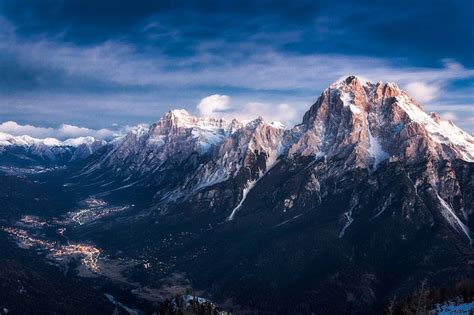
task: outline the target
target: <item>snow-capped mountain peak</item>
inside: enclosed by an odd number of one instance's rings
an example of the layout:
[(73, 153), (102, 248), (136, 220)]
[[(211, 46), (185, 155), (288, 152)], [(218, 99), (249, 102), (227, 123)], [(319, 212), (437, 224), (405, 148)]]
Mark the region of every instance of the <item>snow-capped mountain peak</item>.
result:
[(350, 155), (354, 166), (375, 166), (380, 162), (388, 158), (411, 161), (427, 158), (434, 159), (441, 159), (458, 158), (468, 161), (474, 161), (474, 140), (472, 136), (458, 128), (453, 123), (444, 121), (438, 116), (431, 116), (425, 113), (420, 105), (412, 99), (394, 83), (373, 83), (351, 76), (338, 81), (325, 90), (317, 101), (304, 116), (303, 123), (294, 129), (301, 133), (297, 142), (290, 149), (291, 154), (336, 156), (343, 152)]
[(453, 150), (455, 155), (464, 160), (470, 162), (474, 162), (474, 137), (456, 126), (453, 122), (441, 119), (440, 116), (434, 113), (428, 114), (422, 110), (421, 106), (418, 105), (405, 94), (396, 97), (395, 104), (401, 108), (408, 116), (411, 122), (419, 125), (426, 130), (431, 140), (444, 147), (448, 147)]
[(77, 147), (83, 144), (91, 144), (97, 140), (91, 136), (84, 137), (72, 138), (61, 141), (55, 138), (50, 137), (41, 139), (40, 138), (36, 138), (26, 135), (15, 136), (10, 134), (0, 132), (0, 146), (7, 146), (12, 145), (29, 147), (35, 145), (43, 145), (49, 147), (59, 147), (64, 146)]
[[(131, 160), (136, 160), (136, 166), (131, 168), (138, 170), (139, 165), (162, 163), (170, 157), (185, 159), (193, 153), (209, 154), (215, 158), (221, 158), (214, 154), (231, 156), (230, 151), (256, 150), (265, 153), (275, 161), (276, 155), (297, 156), (324, 156), (328, 158), (340, 156), (347, 160), (346, 164), (355, 167), (366, 167), (374, 169), (382, 162), (389, 159), (394, 160), (415, 161), (426, 158), (438, 160), (456, 158), (474, 162), (474, 138), (450, 122), (442, 120), (439, 116), (425, 113), (420, 105), (394, 83), (372, 82), (358, 76), (350, 76), (339, 80), (330, 85), (304, 115), (302, 123), (289, 130), (285, 130), (285, 126), (278, 122), (267, 122), (261, 117), (245, 123), (236, 119), (229, 121), (222, 118), (202, 117), (193, 116), (184, 109), (175, 109), (166, 113), (155, 123), (150, 126), (140, 125), (132, 129), (126, 136), (111, 142), (112, 151), (104, 157), (108, 165), (127, 163)], [(37, 139), (27, 136), (13, 136), (0, 133), (0, 145), (60, 147), (79, 147), (83, 145), (91, 146), (97, 141), (91, 137), (84, 137), (62, 141), (53, 138)]]
[(329, 88), (340, 88), (341, 86), (354, 84), (358, 84), (363, 86), (369, 84), (373, 84), (368, 80), (360, 76), (355, 75), (351, 75), (349, 76), (340, 78), (331, 84), (330, 84)]
[(94, 137), (88, 136), (84, 137), (81, 137), (68, 139), (62, 142), (62, 145), (77, 147), (83, 144), (87, 144), (89, 145), (97, 141)]
[(173, 127), (190, 128), (207, 128), (211, 129), (216, 128), (220, 128), (225, 129), (229, 124), (229, 122), (222, 118), (199, 117), (193, 116), (183, 109), (175, 109), (166, 113), (157, 123), (158, 124), (161, 122), (166, 122), (170, 123)]
[(39, 139), (26, 135), (16, 136), (0, 132), (0, 159), (5, 165), (16, 164), (27, 167), (41, 165), (62, 165), (76, 160), (85, 159), (107, 144), (105, 140), (97, 140), (92, 137), (83, 137), (73, 138), (62, 141), (55, 138), (49, 138)]
[(119, 142), (114, 143), (114, 149), (104, 159), (100, 164), (124, 168), (124, 163), (128, 165), (124, 173), (142, 173), (155, 168), (164, 163), (171, 157), (176, 161), (185, 160), (194, 153), (201, 155), (209, 155), (214, 159), (224, 159), (218, 163), (223, 170), (217, 170), (215, 165), (211, 168), (218, 173), (222, 173), (221, 177), (225, 177), (236, 170), (233, 165), (244, 157), (248, 150), (268, 151), (268, 146), (278, 148), (283, 132), (283, 126), (279, 123), (267, 123), (261, 116), (245, 124), (235, 118), (230, 122), (222, 118), (202, 117), (193, 116), (184, 110), (171, 110), (163, 115), (160, 119), (146, 130), (140, 128), (140, 132), (132, 131)]
[[(119, 169), (127, 177), (134, 174), (143, 174), (158, 169), (171, 160), (175, 163), (186, 161), (195, 154), (208, 157), (209, 161), (201, 165), (198, 173), (192, 175), (191, 186), (202, 187), (236, 175), (248, 166), (251, 170), (244, 176), (249, 180), (255, 180), (272, 167), (279, 157), (315, 156), (343, 160), (345, 167), (375, 169), (386, 160), (414, 162), (426, 159), (439, 160), (457, 158), (472, 162), (473, 143), (472, 137), (450, 123), (424, 113), (421, 107), (394, 83), (372, 82), (356, 76), (349, 76), (330, 85), (304, 115), (302, 123), (287, 131), (279, 122), (268, 123), (261, 117), (245, 123), (235, 119), (230, 122), (221, 118), (197, 117), (182, 109), (172, 110), (166, 113), (155, 123), (150, 126), (140, 126), (130, 131), (128, 135), (112, 144), (112, 151), (102, 158), (101, 166)], [(260, 165), (249, 167), (258, 160)]]

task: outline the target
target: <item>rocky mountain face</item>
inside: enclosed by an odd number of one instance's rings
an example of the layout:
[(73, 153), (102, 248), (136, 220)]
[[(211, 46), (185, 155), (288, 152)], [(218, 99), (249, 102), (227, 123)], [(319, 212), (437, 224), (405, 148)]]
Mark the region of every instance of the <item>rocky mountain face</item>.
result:
[(294, 129), (296, 133), (301, 133), (297, 142), (290, 150), (290, 154), (298, 154), (306, 156), (318, 154), (328, 156), (332, 156), (346, 152), (350, 153), (350, 161), (354, 167), (374, 167), (380, 162), (388, 158), (392, 161), (405, 161), (409, 163), (415, 162), (426, 158), (434, 160), (459, 158), (471, 163), (474, 158), (473, 137), (456, 127), (452, 122), (442, 121), (440, 117), (435, 114), (427, 115), (419, 105), (393, 83), (372, 83), (362, 81), (356, 77), (349, 77), (343, 81), (337, 82), (330, 86), (304, 116), (303, 123)]
[[(297, 141), (289, 146), (288, 158), (297, 158), (306, 156), (323, 158), (325, 162), (317, 162), (315, 167), (322, 166), (330, 171), (315, 175), (313, 185), (330, 176), (336, 176), (355, 169), (366, 169), (370, 173), (374, 173), (381, 163), (388, 165), (402, 165), (415, 190), (420, 194), (419, 187), (426, 189), (425, 193), (439, 206), (440, 211), (453, 228), (464, 234), (470, 240), (470, 233), (467, 225), (472, 212), (472, 200), (460, 189), (472, 184), (470, 176), (465, 173), (464, 168), (474, 161), (474, 137), (456, 127), (452, 122), (444, 121), (436, 114), (427, 115), (419, 105), (393, 83), (384, 84), (380, 82), (376, 84), (362, 81), (356, 77), (349, 77), (344, 80), (331, 85), (305, 115), (302, 124), (292, 130), (298, 134)], [(450, 204), (444, 201), (450, 199)]]
[(253, 185), (266, 171), (272, 167), (284, 149), (282, 141), (285, 131), (281, 124), (265, 122), (261, 117), (247, 123), (236, 120), (229, 122), (223, 119), (193, 117), (184, 110), (174, 110), (167, 113), (156, 123), (147, 128), (143, 126), (138, 126), (123, 138), (115, 141), (108, 148), (108, 152), (92, 160), (80, 170), (74, 181), (79, 182), (87, 178), (88, 181), (107, 186), (107, 190), (112, 189), (119, 190), (133, 186), (155, 186), (155, 199), (175, 200), (188, 197), (208, 187), (237, 178), (244, 184), (239, 194), (244, 194), (245, 187)]
[(15, 136), (4, 133), (0, 133), (0, 162), (3, 167), (33, 167), (56, 166), (64, 165), (74, 161), (85, 159), (97, 151), (107, 143), (101, 140), (97, 140), (92, 137), (71, 138), (64, 141), (60, 141), (54, 138), (37, 139), (26, 135), (22, 136)]
[(70, 232), (70, 238), (89, 239), (108, 252), (119, 252), (148, 261), (146, 270), (134, 269), (129, 273), (147, 283), (160, 283), (179, 274), (215, 301), (229, 303), (234, 310), (267, 313), (364, 313), (377, 310), (395, 297), (409, 296), (426, 278), (430, 286), (443, 287), (474, 277), (472, 239), (474, 224), (474, 137), (434, 114), (426, 114), (421, 106), (393, 83), (372, 83), (352, 76), (330, 85), (305, 114), (300, 124), (288, 129), (260, 118), (247, 122), (195, 117), (182, 110), (170, 111), (151, 127), (139, 126), (125, 136), (95, 150), (92, 155), (70, 164), (60, 177), (61, 186), (67, 196), (100, 197), (111, 203), (136, 204), (135, 210), (116, 215), (114, 219), (85, 224)]
[[(284, 129), (276, 123), (267, 123), (261, 117), (245, 124), (236, 120), (229, 122), (222, 119), (193, 117), (183, 110), (170, 111), (149, 128), (139, 126), (125, 137), (113, 143), (108, 152), (95, 159), (81, 171), (90, 181), (95, 177), (103, 177), (104, 172), (122, 180), (107, 181), (107, 188), (121, 189), (125, 186), (141, 184), (155, 186), (154, 201), (163, 201), (163, 207), (189, 199), (200, 207), (203, 200), (210, 200), (207, 207), (221, 209), (224, 198), (229, 218), (235, 218), (233, 211), (241, 207), (247, 195), (277, 162), (291, 168), (303, 162), (308, 182), (304, 184), (312, 199), (321, 200), (321, 187), (328, 178), (343, 177), (345, 173), (357, 171), (373, 176), (381, 165), (401, 165), (414, 190), (428, 194), (450, 224), (470, 239), (469, 218), (473, 213), (472, 200), (462, 191), (471, 185), (469, 175), (465, 173), (474, 160), (474, 138), (450, 122), (441, 120), (436, 114), (426, 114), (420, 106), (393, 83), (371, 83), (356, 77), (349, 77), (333, 84), (323, 92), (316, 102), (304, 115), (302, 123), (289, 130)], [(280, 202), (293, 204), (299, 201), (293, 200)], [(230, 185), (229, 189), (221, 189), (223, 185)], [(347, 215), (347, 222), (353, 219)]]

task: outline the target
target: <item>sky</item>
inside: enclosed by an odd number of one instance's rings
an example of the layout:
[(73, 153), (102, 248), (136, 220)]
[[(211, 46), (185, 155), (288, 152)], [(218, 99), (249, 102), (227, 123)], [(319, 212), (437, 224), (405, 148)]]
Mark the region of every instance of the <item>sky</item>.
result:
[(435, 111), (470, 132), (474, 132), (474, 1), (437, 0), (403, 1), (343, 1), (155, 1), (1, 0), (0, 5), (0, 132), (64, 138), (85, 135), (108, 138), (138, 123), (151, 123), (158, 120), (166, 111), (176, 108), (188, 110), (192, 114), (250, 119), (261, 115), (268, 120), (278, 120), (290, 126), (300, 122), (303, 114), (327, 86), (343, 76), (360, 75), (372, 81), (393, 81), (406, 90), (428, 111)]

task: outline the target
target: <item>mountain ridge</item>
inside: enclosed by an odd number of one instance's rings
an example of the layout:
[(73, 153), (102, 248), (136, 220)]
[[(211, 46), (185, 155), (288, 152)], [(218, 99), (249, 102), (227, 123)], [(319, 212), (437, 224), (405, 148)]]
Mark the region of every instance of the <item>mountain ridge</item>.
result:
[(90, 136), (84, 137), (72, 138), (61, 141), (55, 138), (43, 138), (45, 139), (34, 138), (27, 135), (16, 136), (0, 132), (0, 160), (3, 166), (39, 167), (44, 166), (63, 166), (72, 162), (85, 159), (93, 154), (108, 143), (103, 140), (98, 140)]
[(394, 298), (407, 296), (427, 278), (432, 286), (441, 288), (474, 276), (472, 237), (474, 226), (474, 164), (472, 160), (472, 137), (436, 116), (423, 113), (421, 107), (393, 83), (372, 83), (356, 77), (350, 77), (330, 85), (307, 111), (300, 124), (288, 129), (259, 118), (249, 122), (195, 117), (181, 110), (169, 112), (151, 126), (137, 126), (125, 136), (109, 143), (83, 159), (67, 163), (65, 167), (33, 175), (35, 184), (48, 183), (54, 192), (83, 209), (85, 199), (127, 210), (104, 215), (64, 232), (68, 239), (92, 242), (107, 254), (124, 256), (146, 262), (146, 267), (135, 266), (125, 273), (150, 285), (163, 283), (179, 274), (195, 288), (218, 302), (228, 301), (252, 312), (276, 314), (323, 312), (330, 306), (333, 313), (365, 313), (369, 310), (377, 310)]
[[(324, 150), (318, 152), (320, 145), (333, 146), (340, 145), (322, 139), (323, 135), (317, 133), (317, 129), (332, 123), (329, 119), (337, 113), (345, 125), (329, 127), (342, 129), (349, 124), (357, 123), (358, 129), (365, 129), (354, 142), (367, 142), (362, 144), (366, 151), (370, 149), (370, 139), (373, 143), (371, 155), (379, 154), (376, 165), (389, 154), (382, 149), (385, 144), (379, 144), (377, 138), (381, 133), (381, 127), (375, 126), (390, 120), (398, 126), (383, 126), (397, 129), (394, 132), (403, 133), (402, 137), (425, 136), (420, 134), (424, 133), (436, 143), (451, 146), (451, 152), (445, 154), (453, 154), (469, 162), (474, 161), (474, 137), (457, 127), (450, 121), (443, 120), (435, 113), (426, 114), (418, 103), (412, 99), (394, 83), (371, 82), (358, 76), (349, 76), (333, 83), (324, 91), (316, 102), (304, 115), (301, 123), (289, 128), (278, 122), (267, 123), (261, 116), (245, 123), (236, 119), (229, 121), (222, 118), (193, 116), (183, 109), (170, 110), (162, 116), (160, 120), (148, 126), (139, 125), (123, 136), (116, 138), (108, 143), (89, 137), (81, 137), (60, 141), (54, 138), (37, 139), (27, 136), (14, 136), (3, 133), (0, 134), (0, 147), (19, 146), (75, 147), (100, 141), (102, 146), (107, 144), (118, 146), (129, 136), (135, 136), (140, 129), (140, 138), (148, 133), (149, 147), (162, 145), (163, 137), (174, 132), (176, 136), (183, 136), (187, 128), (192, 130), (185, 141), (194, 146), (193, 150), (206, 153), (214, 146), (237, 130), (253, 124), (263, 123), (278, 129), (285, 129), (284, 145), (290, 147), (291, 154), (315, 155), (322, 154)], [(290, 143), (296, 137), (302, 137), (301, 141), (317, 147), (311, 148)], [(343, 131), (348, 135), (362, 132), (351, 128)], [(328, 111), (320, 114), (325, 117), (318, 117), (318, 111)], [(441, 151), (450, 151), (443, 147)], [(327, 134), (324, 136), (339, 136)], [(311, 143), (316, 141), (325, 143)], [(403, 158), (410, 158), (409, 154)], [(431, 147), (437, 147), (431, 143)], [(332, 104), (329, 109), (328, 104)], [(386, 105), (387, 100), (390, 104)]]
[[(105, 194), (142, 186), (152, 190), (155, 207), (166, 209), (172, 204), (193, 200), (200, 206), (203, 200), (210, 200), (206, 207), (224, 209), (228, 220), (237, 217), (249, 196), (263, 178), (279, 163), (298, 165), (302, 160), (307, 170), (324, 165), (327, 171), (318, 175), (312, 174), (305, 185), (314, 193), (319, 194), (323, 182), (335, 176), (340, 177), (350, 171), (360, 169), (373, 173), (383, 164), (402, 163), (406, 169), (418, 169), (421, 164), (424, 170), (414, 182), (414, 187), (427, 184), (435, 189), (429, 193), (431, 202), (437, 203), (438, 210), (454, 229), (470, 238), (470, 229), (467, 225), (468, 217), (472, 215), (471, 200), (463, 201), (460, 180), (454, 169), (457, 159), (471, 164), (474, 158), (474, 138), (451, 123), (442, 120), (437, 116), (424, 113), (421, 106), (412, 99), (394, 83), (372, 83), (354, 76), (349, 76), (330, 85), (304, 115), (302, 122), (289, 130), (267, 122), (260, 117), (245, 124), (236, 120), (230, 122), (217, 118), (194, 117), (184, 110), (171, 110), (148, 128), (141, 127), (107, 146), (106, 153), (96, 156), (74, 175), (74, 182), (87, 181)], [(459, 198), (455, 207), (444, 203), (448, 196)], [(353, 221), (349, 211), (344, 217), (347, 224)], [(226, 189), (218, 188), (222, 185), (229, 185)], [(290, 198), (285, 203), (296, 203)]]

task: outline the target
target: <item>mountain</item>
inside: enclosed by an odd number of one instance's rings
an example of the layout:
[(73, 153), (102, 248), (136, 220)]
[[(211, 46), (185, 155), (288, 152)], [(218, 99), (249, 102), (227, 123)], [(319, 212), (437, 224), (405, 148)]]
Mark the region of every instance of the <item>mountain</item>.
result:
[(111, 144), (106, 153), (92, 160), (75, 175), (72, 181), (76, 183), (86, 180), (90, 183), (97, 185), (99, 190), (108, 191), (140, 186), (152, 186), (156, 187), (155, 198), (177, 199), (211, 186), (237, 178), (249, 185), (257, 180), (272, 166), (283, 149), (282, 139), (285, 132), (283, 125), (275, 122), (267, 123), (261, 117), (246, 123), (235, 120), (229, 122), (223, 119), (194, 117), (183, 110), (174, 110), (167, 113), (156, 123), (147, 128), (143, 126), (138, 126), (124, 137)]
[[(304, 115), (301, 123), (289, 129), (276, 122), (267, 122), (261, 117), (249, 122), (192, 116), (184, 110), (172, 110), (149, 127), (138, 126), (123, 137), (115, 140), (79, 160), (65, 163), (65, 169), (34, 175), (35, 183), (44, 183), (62, 200), (79, 203), (81, 211), (98, 211), (108, 203), (122, 209), (66, 230), (67, 240), (86, 240), (106, 252), (103, 277), (110, 278), (112, 267), (106, 265), (117, 254), (122, 260), (141, 261), (146, 268), (136, 264), (120, 274), (119, 282), (156, 288), (161, 292), (186, 285), (235, 313), (287, 314), (292, 313), (357, 313), (380, 312), (390, 301), (410, 296), (423, 283), (432, 288), (448, 288), (474, 277), (472, 240), (474, 224), (474, 137), (435, 114), (427, 114), (420, 105), (394, 83), (372, 83), (351, 75), (329, 86)], [(91, 200), (95, 205), (88, 210), (81, 208)]]
[[(315, 103), (304, 115), (302, 123), (287, 131), (277, 123), (267, 123), (261, 117), (245, 124), (236, 120), (229, 122), (222, 119), (194, 117), (183, 110), (170, 111), (149, 128), (139, 126), (122, 139), (113, 143), (108, 152), (94, 160), (80, 171), (76, 181), (86, 180), (93, 183), (96, 176), (103, 179), (96, 184), (105, 184), (104, 172), (115, 178), (108, 182), (105, 191), (113, 187), (118, 190), (139, 185), (154, 186), (154, 200), (177, 202), (181, 199), (192, 199), (195, 195), (198, 203), (203, 201), (202, 196), (208, 194), (227, 194), (226, 203), (230, 197), (227, 211), (240, 207), (248, 193), (267, 172), (277, 164), (296, 164), (305, 160), (307, 173), (312, 176), (308, 184), (317, 192), (322, 181), (332, 176), (341, 176), (350, 171), (367, 171), (370, 176), (382, 165), (402, 164), (415, 188), (423, 184), (429, 185), (446, 218), (470, 237), (466, 224), (472, 213), (470, 205), (465, 203), (461, 190), (462, 184), (455, 168), (474, 161), (474, 138), (451, 123), (443, 120), (436, 114), (426, 114), (418, 104), (393, 83), (372, 83), (353, 76), (335, 83), (325, 90)], [(457, 198), (455, 210), (445, 207), (443, 201), (449, 198)], [(212, 188), (226, 183), (232, 183), (232, 192)], [(326, 170), (321, 174), (311, 174), (318, 165)]]
[(72, 161), (85, 159), (107, 143), (101, 140), (97, 140), (92, 137), (85, 137), (73, 138), (63, 141), (53, 138), (38, 139), (26, 135), (20, 136), (15, 136), (4, 133), (0, 133), (0, 165), (10, 167), (31, 167), (58, 166), (67, 164)]
[(344, 151), (350, 150), (354, 159), (354, 166), (375, 166), (381, 161), (390, 157), (391, 161), (397, 160), (411, 162), (426, 158), (438, 160), (459, 158), (469, 162), (474, 162), (474, 138), (470, 135), (458, 128), (452, 122), (444, 121), (435, 114), (428, 115), (423, 111), (422, 107), (401, 90), (393, 83), (384, 84), (380, 82), (376, 84), (363, 81), (354, 76), (332, 84), (304, 116), (303, 123), (295, 128), (303, 133), (295, 147), (289, 150), (293, 153), (299, 153), (303, 155), (310, 155), (317, 151), (321, 154), (332, 156)]

